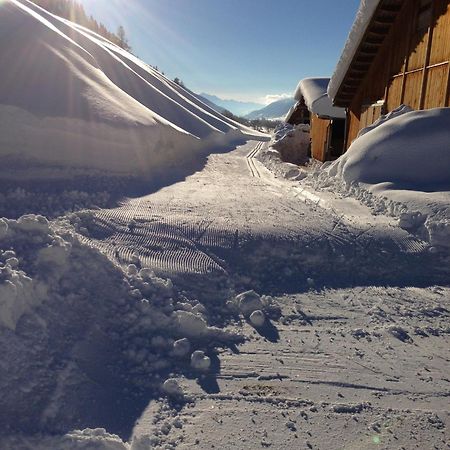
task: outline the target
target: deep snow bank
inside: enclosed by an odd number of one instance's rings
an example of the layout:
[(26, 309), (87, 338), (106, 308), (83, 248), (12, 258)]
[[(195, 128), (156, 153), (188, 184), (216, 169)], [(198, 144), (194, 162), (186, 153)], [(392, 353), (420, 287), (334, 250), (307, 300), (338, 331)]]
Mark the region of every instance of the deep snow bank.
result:
[[(42, 216), (27, 215), (17, 220), (0, 219), (0, 350), (2, 357), (0, 372), (0, 433), (16, 430), (29, 433), (46, 431), (64, 433), (78, 427), (104, 427), (113, 431), (123, 428), (117, 422), (135, 420), (153, 394), (157, 394), (165, 378), (175, 372), (196, 374), (197, 368), (191, 364), (191, 356), (196, 352), (214, 351), (215, 346), (228, 345), (239, 340), (239, 336), (208, 325), (207, 311), (204, 306), (179, 294), (169, 280), (159, 278), (149, 269), (129, 266), (126, 272), (112, 263), (106, 256), (80, 241), (69, 222), (51, 224)], [(84, 212), (71, 217), (71, 222), (84, 222)]]
[(321, 170), (315, 172), (310, 178), (316, 188), (337, 190), (347, 195), (355, 196), (373, 208), (376, 212), (387, 213), (398, 216), (402, 227), (418, 234), (429, 241), (434, 245), (450, 247), (450, 108), (443, 108), (421, 111), (409, 111), (404, 106), (380, 119), (376, 123), (360, 132), (360, 136), (352, 144), (347, 152), (336, 161), (324, 165)]
[(354, 141), (348, 151), (327, 169), (329, 175), (341, 177), (345, 182), (350, 183), (355, 181), (368, 184), (392, 183), (392, 187), (399, 188), (404, 187), (419, 191), (425, 190), (429, 187), (446, 184), (450, 187), (450, 108), (442, 108), (423, 111), (415, 111), (406, 113), (381, 123)]
[[(0, 157), (2, 161), (2, 176), (24, 176), (23, 168), (50, 166), (98, 169), (108, 172), (142, 175), (157, 169), (180, 163), (208, 146), (226, 144), (232, 140), (252, 136), (263, 136), (224, 117), (138, 59), (92, 32), (48, 13), (27, 0), (6, 0), (0, 4), (0, 58), (2, 65), (0, 76)], [(39, 169), (32, 176), (40, 177)], [(16, 174), (11, 174), (11, 168), (17, 170)]]
[(300, 164), (305, 163), (308, 159), (308, 154), (310, 146), (310, 126), (306, 124), (300, 124), (293, 126), (284, 122), (276, 128), (271, 141), (270, 146), (280, 152), (283, 160), (296, 164)]

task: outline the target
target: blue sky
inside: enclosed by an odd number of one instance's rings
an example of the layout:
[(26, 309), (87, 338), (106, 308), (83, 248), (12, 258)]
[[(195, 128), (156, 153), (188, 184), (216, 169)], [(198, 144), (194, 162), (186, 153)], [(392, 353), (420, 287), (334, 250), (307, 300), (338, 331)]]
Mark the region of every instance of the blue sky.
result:
[(309, 76), (324, 76), (331, 75), (354, 19), (360, 0), (81, 0), (88, 12), (114, 31), (121, 23), (125, 28), (134, 51), (139, 57), (148, 63), (157, 66), (171, 78), (179, 77), (194, 91), (215, 94), (223, 98), (231, 98), (239, 100), (266, 102), (269, 95), (276, 96), (293, 93), (299, 79)]

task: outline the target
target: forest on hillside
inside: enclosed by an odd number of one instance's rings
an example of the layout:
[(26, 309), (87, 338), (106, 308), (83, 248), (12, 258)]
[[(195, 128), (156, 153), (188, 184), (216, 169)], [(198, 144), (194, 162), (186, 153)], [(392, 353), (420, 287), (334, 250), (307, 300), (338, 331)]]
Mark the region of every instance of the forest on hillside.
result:
[(72, 21), (89, 29), (99, 34), (127, 51), (131, 51), (131, 46), (130, 46), (123, 26), (119, 26), (117, 32), (114, 33), (107, 29), (105, 25), (99, 22), (91, 15), (87, 14), (82, 4), (75, 0), (32, 0), (32, 2), (52, 13), (59, 16)]

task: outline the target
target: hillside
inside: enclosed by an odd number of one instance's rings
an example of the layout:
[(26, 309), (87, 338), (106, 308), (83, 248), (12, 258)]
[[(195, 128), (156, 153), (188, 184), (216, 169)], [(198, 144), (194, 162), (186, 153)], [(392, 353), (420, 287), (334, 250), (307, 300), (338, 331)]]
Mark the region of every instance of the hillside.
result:
[(270, 104), (265, 107), (251, 112), (244, 117), (251, 120), (256, 119), (282, 119), (287, 113), (292, 106), (296, 103), (295, 99), (291, 98), (286, 98), (274, 102)]
[(94, 32), (51, 14), (28, 0), (8, 0), (1, 4), (0, 27), (2, 34), (0, 45), (0, 59), (3, 63), (0, 78), (0, 154), (3, 162), (0, 175), (5, 179), (24, 175), (39, 178), (70, 173), (76, 168), (80, 170), (99, 170), (105, 173), (147, 177), (163, 168), (181, 164), (207, 148), (258, 134), (224, 117), (200, 101), (192, 94), (134, 56)]

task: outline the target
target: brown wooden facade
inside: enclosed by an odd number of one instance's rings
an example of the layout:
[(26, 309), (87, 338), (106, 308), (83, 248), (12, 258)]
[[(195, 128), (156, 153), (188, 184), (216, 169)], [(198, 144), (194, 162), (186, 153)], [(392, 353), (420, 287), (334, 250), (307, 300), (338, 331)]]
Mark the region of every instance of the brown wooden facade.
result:
[(384, 114), (404, 104), (416, 109), (423, 109), (450, 106), (450, 0), (381, 0), (377, 9), (334, 100), (335, 105), (348, 108), (348, 124), (346, 144), (347, 148), (356, 137), (360, 129), (372, 123)]

